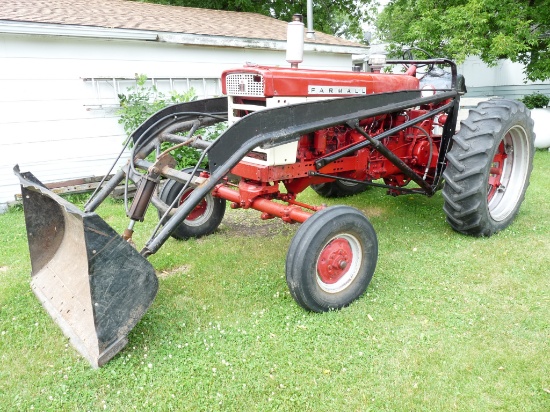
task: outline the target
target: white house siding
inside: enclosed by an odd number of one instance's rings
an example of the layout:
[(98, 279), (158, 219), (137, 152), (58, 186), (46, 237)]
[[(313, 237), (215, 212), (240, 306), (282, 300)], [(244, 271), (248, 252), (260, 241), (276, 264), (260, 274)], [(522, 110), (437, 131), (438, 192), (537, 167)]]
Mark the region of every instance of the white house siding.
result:
[(466, 84), (468, 90), (467, 97), (474, 97), (497, 96), (508, 98), (517, 99), (529, 94), (537, 92), (550, 95), (550, 84), (548, 81), (544, 82), (524, 82), (525, 77), (524, 72), (524, 66), (519, 63), (515, 63), (508, 60), (501, 60), (496, 66), (490, 67), (485, 64), (477, 57), (468, 57), (465, 62), (458, 67), (459, 72), (465, 76)]
[[(270, 65), (286, 66), (284, 51), (232, 48), (191, 46), (150, 41), (101, 39), (30, 35), (0, 34), (0, 152), (4, 155), (0, 167), (0, 211), (20, 192), (18, 182), (12, 171), (14, 165), (19, 164), (22, 171), (31, 171), (44, 183), (105, 174), (121, 149), (125, 134), (115, 114), (116, 92), (112, 82), (104, 80), (99, 82), (99, 91), (96, 83), (89, 79), (108, 78), (131, 79), (137, 74), (145, 74), (149, 77), (165, 79), (158, 82), (159, 86), (166, 89), (170, 83), (168, 79), (191, 79), (191, 86), (200, 87), (209, 78), (209, 90), (198, 94), (213, 94), (212, 80), (218, 79), (224, 69), (241, 66), (246, 62)], [(324, 69), (351, 70), (350, 54), (305, 52), (303, 67)], [(172, 82), (179, 91), (187, 90), (187, 81), (177, 80)], [(123, 88), (133, 82), (118, 81), (118, 86)], [(125, 161), (124, 155), (118, 166)]]

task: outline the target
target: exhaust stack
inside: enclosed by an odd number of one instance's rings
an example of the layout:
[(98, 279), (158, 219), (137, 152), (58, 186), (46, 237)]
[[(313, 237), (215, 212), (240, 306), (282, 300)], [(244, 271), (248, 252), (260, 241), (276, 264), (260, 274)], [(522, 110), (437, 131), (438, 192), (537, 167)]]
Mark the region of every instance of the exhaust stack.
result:
[(294, 14), (293, 19), (288, 25), (287, 32), (287, 41), (286, 60), (290, 63), (292, 68), (298, 68), (298, 64), (303, 61), (304, 41), (304, 29), (303, 18), (301, 14)]

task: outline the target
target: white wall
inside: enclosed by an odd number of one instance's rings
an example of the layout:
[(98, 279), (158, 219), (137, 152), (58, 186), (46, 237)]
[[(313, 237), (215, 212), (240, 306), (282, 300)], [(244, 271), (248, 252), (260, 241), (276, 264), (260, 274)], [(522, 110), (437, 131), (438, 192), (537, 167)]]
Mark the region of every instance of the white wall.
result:
[[(145, 74), (150, 77), (179, 78), (185, 77), (218, 78), (224, 69), (241, 66), (246, 62), (270, 65), (288, 66), (283, 52), (279, 51), (189, 46), (144, 41), (71, 38), (47, 36), (0, 34), (0, 149), (3, 159), (0, 163), (0, 211), (20, 192), (17, 180), (12, 171), (14, 165), (19, 164), (22, 171), (30, 171), (44, 183), (105, 174), (121, 148), (125, 135), (112, 106), (116, 101), (115, 89), (101, 90), (101, 100), (91, 82), (83, 78), (113, 77), (132, 78), (137, 74)], [(306, 52), (302, 67), (326, 69), (351, 70), (350, 55)]]
[(513, 62), (509, 60), (500, 60), (496, 66), (489, 67), (477, 57), (468, 57), (463, 64), (458, 66), (459, 71), (467, 78), (468, 86), (477, 87), (513, 85), (523, 85), (525, 76), (523, 72), (524, 68), (523, 64)]
[(458, 71), (465, 76), (466, 84), (468, 91), (467, 96), (500, 96), (510, 98), (519, 98), (527, 94), (537, 92), (550, 94), (550, 82), (535, 82), (525, 81), (524, 66), (519, 63), (515, 63), (509, 60), (500, 60), (496, 66), (489, 67), (477, 57), (468, 57), (463, 64), (458, 66)]

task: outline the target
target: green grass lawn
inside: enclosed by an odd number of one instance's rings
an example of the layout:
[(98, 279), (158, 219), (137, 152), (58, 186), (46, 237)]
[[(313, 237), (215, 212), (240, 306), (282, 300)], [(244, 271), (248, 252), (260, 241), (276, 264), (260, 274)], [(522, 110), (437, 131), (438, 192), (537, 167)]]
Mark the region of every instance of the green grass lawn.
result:
[[(381, 244), (378, 265), (368, 293), (344, 310), (320, 314), (307, 313), (293, 301), (287, 289), (284, 270), (286, 252), (297, 226), (276, 221), (260, 222), (258, 212), (229, 210), (218, 232), (207, 238), (183, 242), (171, 240), (151, 259), (161, 279), (157, 300), (129, 336), (129, 345), (103, 368), (94, 371), (75, 351), (32, 294), (29, 285), (30, 266), (22, 211), (13, 210), (0, 217), (0, 410), (117, 410), (262, 411), (281, 410), (304, 411), (550, 411), (550, 336), (549, 323), (550, 213), (549, 200), (550, 152), (538, 150), (527, 197), (513, 226), (490, 238), (469, 238), (452, 231), (445, 221), (440, 193), (431, 198), (416, 196), (388, 197), (383, 189), (372, 189), (357, 197), (338, 201), (361, 209), (372, 221)], [(119, 232), (126, 224), (122, 204), (110, 201), (98, 211)], [(145, 223), (137, 225), (136, 243), (143, 244), (157, 219), (152, 209)], [(327, 202), (308, 190), (301, 200), (316, 204)]]

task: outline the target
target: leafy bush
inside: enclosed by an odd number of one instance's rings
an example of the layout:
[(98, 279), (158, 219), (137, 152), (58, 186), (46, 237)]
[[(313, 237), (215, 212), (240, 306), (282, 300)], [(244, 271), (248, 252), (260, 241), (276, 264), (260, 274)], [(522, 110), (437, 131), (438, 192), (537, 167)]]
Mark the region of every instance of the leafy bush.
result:
[[(127, 93), (118, 95), (121, 107), (117, 113), (120, 116), (119, 123), (123, 125), (125, 131), (128, 136), (148, 118), (155, 113), (163, 108), (173, 104), (186, 102), (195, 100), (197, 97), (193, 88), (183, 93), (172, 91), (167, 95), (159, 91), (155, 85), (146, 85), (147, 79), (146, 75), (141, 74), (136, 76), (136, 86), (127, 89)], [(200, 152), (192, 147), (179, 147), (171, 153), (178, 163), (178, 168), (183, 168), (196, 165), (200, 157)], [(223, 124), (218, 124), (209, 128), (197, 130), (194, 134), (200, 134), (207, 140), (212, 140), (221, 134), (226, 126)], [(168, 143), (164, 143), (160, 149), (165, 150), (172, 145)], [(206, 162), (200, 166), (205, 167)]]
[(543, 108), (549, 105), (550, 101), (550, 98), (547, 96), (537, 92), (529, 95), (524, 96), (521, 100), (529, 109), (539, 108)]
[(172, 90), (168, 96), (158, 90), (155, 85), (149, 86), (146, 85), (147, 79), (146, 75), (141, 74), (136, 76), (136, 86), (127, 88), (127, 94), (118, 94), (119, 101), (121, 107), (117, 114), (120, 115), (119, 123), (123, 125), (128, 136), (149, 117), (161, 109), (172, 104), (196, 100), (195, 90), (191, 89), (184, 93), (179, 93)]

